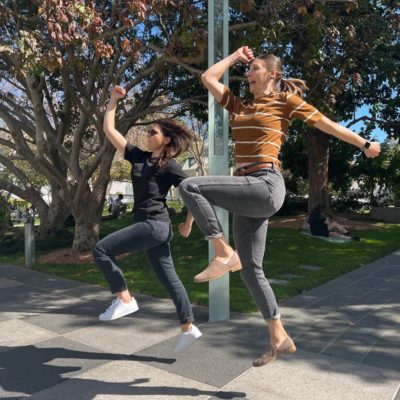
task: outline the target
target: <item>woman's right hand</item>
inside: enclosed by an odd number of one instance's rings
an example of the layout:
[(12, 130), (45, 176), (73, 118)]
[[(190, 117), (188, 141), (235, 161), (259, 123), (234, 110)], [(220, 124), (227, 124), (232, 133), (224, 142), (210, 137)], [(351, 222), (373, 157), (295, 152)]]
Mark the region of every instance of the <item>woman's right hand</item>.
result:
[(113, 88), (112, 93), (112, 97), (117, 100), (120, 100), (124, 98), (126, 94), (126, 90), (120, 86), (119, 85), (115, 85)]
[(235, 54), (239, 61), (246, 64), (250, 62), (255, 58), (252, 50), (247, 46), (244, 46), (236, 50), (234, 54)]
[(180, 235), (184, 237), (184, 238), (188, 238), (190, 234), (192, 229), (192, 225), (188, 223), (180, 223), (178, 226), (178, 228)]

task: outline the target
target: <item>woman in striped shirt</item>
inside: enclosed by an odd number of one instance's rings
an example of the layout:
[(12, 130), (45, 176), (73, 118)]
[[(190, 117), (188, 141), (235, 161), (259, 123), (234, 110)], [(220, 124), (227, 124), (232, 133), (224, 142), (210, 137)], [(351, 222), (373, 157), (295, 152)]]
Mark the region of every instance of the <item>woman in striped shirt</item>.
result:
[[(283, 203), (285, 194), (285, 186), (280, 170), (279, 152), (287, 134), (287, 130), (292, 119), (298, 119), (326, 133), (360, 148), (368, 158), (379, 156), (380, 148), (379, 143), (369, 142), (346, 128), (330, 120), (301, 98), (306, 86), (304, 81), (296, 79), (283, 79), (283, 68), (279, 58), (271, 54), (254, 58), (252, 50), (244, 46), (211, 67), (202, 74), (202, 82), (220, 104), (230, 112), (232, 133), (235, 144), (236, 172), (234, 176), (212, 176), (188, 178), (182, 182), (179, 188), (182, 197), (198, 226), (206, 238), (210, 240), (215, 251), (215, 258), (206, 269), (195, 277), (195, 282), (203, 282), (218, 278), (227, 272), (241, 270), (241, 276), (247, 286), (267, 323), (270, 336), (270, 349), (252, 362), (254, 366), (261, 366), (273, 361), (278, 355), (294, 353), (296, 346), (283, 327), (275, 296), (264, 274), (263, 261), (268, 223), (268, 219), (279, 210)], [(226, 70), (238, 62), (249, 63), (250, 67), (246, 75), (250, 91), (255, 99), (250, 102), (244, 102), (219, 81)], [(233, 213), (233, 235), (237, 253), (232, 249), (224, 235), (220, 224), (212, 206), (221, 207)], [(190, 234), (192, 221), (180, 225), (180, 232), (184, 237)]]

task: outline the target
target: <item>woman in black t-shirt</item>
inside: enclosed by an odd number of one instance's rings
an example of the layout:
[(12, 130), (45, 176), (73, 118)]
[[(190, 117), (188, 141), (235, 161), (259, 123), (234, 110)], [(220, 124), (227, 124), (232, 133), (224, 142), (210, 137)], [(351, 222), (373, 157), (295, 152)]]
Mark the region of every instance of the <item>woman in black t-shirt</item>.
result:
[[(97, 243), (93, 252), (96, 263), (101, 269), (110, 286), (111, 292), (117, 296), (108, 309), (98, 317), (101, 321), (113, 320), (137, 311), (138, 307), (136, 300), (130, 295), (123, 273), (116, 263), (116, 256), (133, 251), (145, 251), (149, 261), (159, 279), (173, 299), (181, 325), (181, 331), (174, 352), (182, 351), (201, 335), (199, 329), (192, 323), (194, 319), (188, 295), (175, 270), (170, 250), (170, 241), (172, 237), (171, 225), (166, 205), (166, 197), (171, 185), (177, 187), (186, 176), (179, 165), (172, 159), (188, 148), (192, 135), (184, 126), (170, 119), (162, 119), (154, 123), (148, 134), (148, 151), (143, 151), (131, 145), (115, 128), (115, 112), (118, 101), (125, 96), (125, 89), (115, 85), (105, 114), (103, 128), (108, 139), (116, 149), (124, 154), (124, 158), (132, 164), (131, 176), (134, 188), (134, 216), (132, 225), (109, 235)], [(189, 213), (185, 224), (193, 224), (193, 218)]]
[(309, 225), (310, 229), (310, 233), (314, 236), (321, 237), (330, 237), (349, 240), (360, 240), (359, 236), (351, 236), (348, 230), (341, 225), (335, 221), (333, 221), (326, 211), (325, 207), (322, 205), (317, 205), (310, 213), (308, 220)]
[(327, 216), (324, 210), (323, 206), (319, 205), (313, 209), (310, 213), (308, 220), (310, 227), (310, 231), (313, 236), (318, 236), (329, 237), (329, 232), (328, 225), (326, 222)]

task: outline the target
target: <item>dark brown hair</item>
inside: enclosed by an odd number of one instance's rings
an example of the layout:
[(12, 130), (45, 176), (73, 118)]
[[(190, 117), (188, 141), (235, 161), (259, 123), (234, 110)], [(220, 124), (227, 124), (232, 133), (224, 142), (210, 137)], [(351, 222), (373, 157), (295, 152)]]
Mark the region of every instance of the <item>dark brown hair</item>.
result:
[(276, 77), (273, 82), (274, 86), (274, 90), (278, 92), (287, 92), (295, 94), (302, 97), (303, 93), (308, 89), (304, 80), (298, 79), (294, 79), (290, 78), (286, 79), (283, 78), (283, 67), (282, 62), (280, 58), (272, 54), (267, 54), (257, 57), (256, 59), (262, 60), (266, 68), (269, 71), (276, 70)]
[(166, 144), (158, 160), (158, 165), (162, 168), (166, 166), (169, 160), (176, 157), (183, 152), (187, 150), (193, 138), (192, 133), (181, 123), (169, 118), (165, 118), (157, 120), (154, 124), (159, 126), (164, 136), (170, 138), (170, 142)]

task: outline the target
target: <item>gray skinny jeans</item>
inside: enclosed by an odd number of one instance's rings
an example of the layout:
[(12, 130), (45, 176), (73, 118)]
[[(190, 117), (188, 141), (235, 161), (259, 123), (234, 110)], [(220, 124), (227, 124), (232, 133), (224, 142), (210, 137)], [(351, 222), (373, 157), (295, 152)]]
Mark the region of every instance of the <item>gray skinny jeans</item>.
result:
[(282, 175), (274, 169), (268, 169), (246, 176), (210, 176), (187, 178), (179, 185), (179, 191), (184, 202), (194, 217), (196, 223), (207, 240), (223, 236), (223, 231), (212, 206), (217, 206), (233, 213), (233, 234), (234, 242), (242, 264), (241, 276), (263, 316), (265, 320), (279, 319), (280, 315), (275, 296), (269, 283), (264, 274), (263, 263), (268, 225), (268, 219), (279, 210), (283, 203), (285, 195), (285, 185)]
[(108, 235), (97, 243), (93, 251), (95, 261), (102, 271), (110, 287), (111, 293), (117, 293), (127, 289), (127, 285), (122, 271), (116, 263), (116, 256), (126, 253), (136, 251), (145, 251), (148, 259), (153, 269), (159, 280), (169, 293), (176, 307), (179, 320), (181, 324), (194, 321), (191, 305), (186, 291), (181, 281), (176, 273), (170, 250), (170, 241), (172, 238), (172, 232), (170, 222), (165, 221), (149, 220), (136, 222), (125, 228)]

